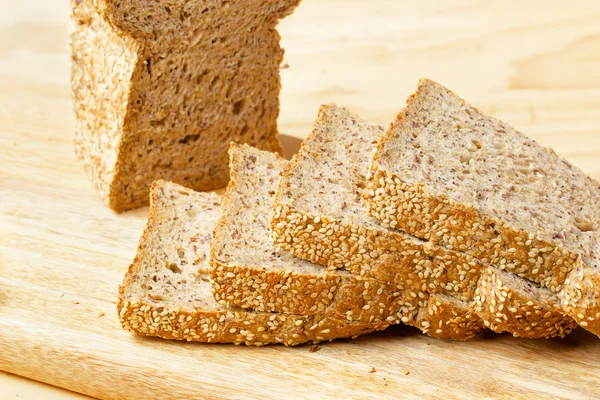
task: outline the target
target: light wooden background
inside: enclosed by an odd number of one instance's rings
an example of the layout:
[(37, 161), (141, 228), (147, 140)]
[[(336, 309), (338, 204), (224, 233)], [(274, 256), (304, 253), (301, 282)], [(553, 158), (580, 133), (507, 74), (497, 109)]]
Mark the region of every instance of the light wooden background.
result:
[[(574, 161), (595, 178), (600, 178), (600, 1), (587, 0), (559, 1), (509, 0), (500, 2), (468, 0), (435, 1), (375, 0), (305, 0), (294, 14), (280, 25), (288, 68), (282, 70), (283, 84), (280, 130), (300, 138), (306, 135), (322, 102), (341, 103), (382, 125), (389, 124), (422, 75), (442, 82), (488, 113), (498, 116)], [(19, 360), (23, 374), (51, 381), (47, 372), (64, 354), (53, 347), (61, 342), (50, 333), (50, 312), (80, 302), (81, 317), (87, 324), (96, 320), (84, 314), (106, 309), (105, 322), (97, 322), (116, 329), (114, 304), (93, 303), (93, 296), (111, 294), (135, 251), (136, 240), (143, 226), (145, 210), (137, 210), (118, 217), (102, 207), (74, 158), (71, 145), (73, 117), (68, 84), (69, 58), (66, 49), (68, 2), (40, 0), (16, 1), (0, 0), (0, 341), (0, 366), (13, 367), (7, 354), (36, 357), (26, 369), (27, 360)], [(430, 380), (443, 375), (452, 387), (453, 373), (473, 377), (473, 392), (491, 386), (483, 395), (496, 396), (511, 388), (528, 387), (527, 397), (542, 394), (573, 398), (599, 386), (600, 341), (581, 331), (564, 343), (541, 344), (504, 338), (461, 346), (428, 340), (409, 330), (408, 339), (397, 341), (387, 335), (353, 344), (337, 343), (307, 358), (304, 349), (273, 348), (264, 354), (289, 358), (292, 366), (327, 371), (326, 362), (332, 362), (330, 380), (339, 371), (357, 374), (375, 364), (382, 373), (362, 374), (360, 388), (374, 391), (387, 385), (401, 393), (441, 395)], [(81, 396), (0, 372), (0, 399), (77, 398)], [(103, 265), (110, 266), (97, 282), (84, 282), (86, 268), (102, 271)], [(40, 330), (27, 340), (25, 318)], [(473, 359), (473, 366), (458, 364), (476, 356), (489, 357), (491, 361)], [(28, 316), (8, 308), (6, 304), (21, 304)], [(395, 368), (413, 368), (410, 376), (401, 376)], [(577, 390), (569, 389), (569, 381), (584, 382)], [(88, 299), (80, 290), (88, 284), (92, 293)], [(442, 373), (428, 365), (438, 359)], [(104, 377), (91, 374), (86, 378), (91, 383)], [(94, 361), (75, 357), (73, 363)], [(523, 368), (508, 375), (506, 368)], [(415, 361), (413, 366), (401, 363), (403, 359)], [(56, 298), (27, 298), (31, 294)], [(492, 366), (480, 373), (472, 368)], [(36, 317), (35, 310), (49, 313)], [(493, 374), (505, 374), (496, 381)], [(230, 358), (235, 350), (225, 350)], [(208, 396), (218, 396), (218, 388)], [(445, 395), (458, 395), (453, 389)]]

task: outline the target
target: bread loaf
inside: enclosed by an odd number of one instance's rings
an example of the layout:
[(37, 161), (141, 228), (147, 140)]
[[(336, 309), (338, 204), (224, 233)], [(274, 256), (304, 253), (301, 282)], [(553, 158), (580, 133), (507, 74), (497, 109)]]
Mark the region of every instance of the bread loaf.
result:
[(228, 180), (227, 149), (231, 140), (274, 151), (282, 151), (277, 138), (278, 96), (280, 89), (279, 67), (283, 56), (276, 27), (278, 20), (291, 13), (300, 0), (222, 1), (204, 1), (160, 0), (152, 3), (134, 0), (71, 0), (72, 26), (71, 32), (72, 82), (76, 114), (75, 141), (76, 152), (105, 202), (117, 212), (147, 204), (150, 183), (157, 178), (169, 179), (194, 189), (207, 190), (225, 186)]

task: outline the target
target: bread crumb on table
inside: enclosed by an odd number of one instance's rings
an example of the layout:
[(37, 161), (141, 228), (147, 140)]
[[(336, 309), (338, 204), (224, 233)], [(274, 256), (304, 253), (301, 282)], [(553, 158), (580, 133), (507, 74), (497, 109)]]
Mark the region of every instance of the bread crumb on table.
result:
[(310, 346), (309, 351), (309, 352), (313, 353), (311, 352), (316, 352), (320, 350), (321, 348), (321, 346), (315, 344), (315, 345)]
[(370, 371), (369, 373), (375, 373), (376, 371), (377, 370), (373, 367)]

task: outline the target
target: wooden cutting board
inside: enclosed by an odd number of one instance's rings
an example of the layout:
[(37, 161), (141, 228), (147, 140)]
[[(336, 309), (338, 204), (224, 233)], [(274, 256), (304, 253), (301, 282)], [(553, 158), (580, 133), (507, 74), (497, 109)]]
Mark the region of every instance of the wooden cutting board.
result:
[[(69, 58), (65, 48), (68, 8), (66, 0), (51, 2), (35, 0), (5, 6), (0, 16), (0, 369), (102, 399), (278, 398), (305, 397), (339, 398), (426, 397), (432, 398), (505, 397), (600, 398), (600, 340), (580, 329), (565, 340), (533, 341), (490, 334), (463, 344), (431, 339), (410, 328), (400, 327), (354, 340), (323, 344), (318, 352), (309, 352), (310, 346), (250, 348), (221, 345), (188, 344), (136, 337), (120, 329), (115, 308), (116, 289), (133, 255), (144, 223), (146, 208), (118, 215), (103, 206), (73, 155), (72, 138), (73, 117), (68, 84)], [(299, 138), (306, 135), (321, 103), (334, 101), (346, 105), (378, 123), (388, 125), (421, 76), (431, 77), (458, 91), (483, 110), (504, 119), (573, 160), (594, 177), (600, 178), (600, 5), (598, 1), (510, 1), (489, 3), (470, 0), (403, 2), (394, 1), (305, 0), (296, 13), (280, 26), (289, 67), (283, 70), (281, 129)], [(292, 152), (299, 141), (287, 137), (285, 146)], [(11, 382), (3, 375), (0, 396), (14, 391), (2, 389)]]

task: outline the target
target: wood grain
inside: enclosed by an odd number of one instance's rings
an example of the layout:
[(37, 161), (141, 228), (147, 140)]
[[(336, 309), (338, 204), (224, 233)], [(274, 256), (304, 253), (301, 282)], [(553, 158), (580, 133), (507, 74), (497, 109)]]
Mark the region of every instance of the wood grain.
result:
[[(398, 327), (353, 341), (331, 342), (312, 354), (307, 346), (254, 348), (169, 342), (135, 337), (120, 329), (115, 308), (116, 288), (133, 256), (144, 222), (146, 208), (116, 215), (102, 205), (72, 153), (73, 114), (68, 84), (69, 58), (66, 48), (68, 1), (31, 1), (3, 6), (0, 25), (0, 369), (103, 399), (192, 398), (288, 398), (292, 397), (357, 398), (427, 397), (432, 398), (498, 397), (503, 398), (600, 398), (600, 341), (580, 329), (565, 340), (537, 341), (519, 340), (503, 335), (488, 335), (465, 344), (429, 339), (410, 328)], [(281, 130), (299, 138), (307, 135), (321, 103), (333, 102), (346, 105), (376, 122), (387, 126), (422, 75), (441, 81), (487, 112), (505, 120), (574, 161), (595, 178), (600, 178), (600, 3), (591, 0), (485, 2), (470, 0), (403, 2), (393, 0), (307, 0), (280, 27), (289, 68), (283, 69)], [(57, 398), (62, 395), (2, 374), (0, 381), (0, 398), (23, 392), (20, 398)], [(286, 138), (287, 151), (297, 150), (298, 140)]]

